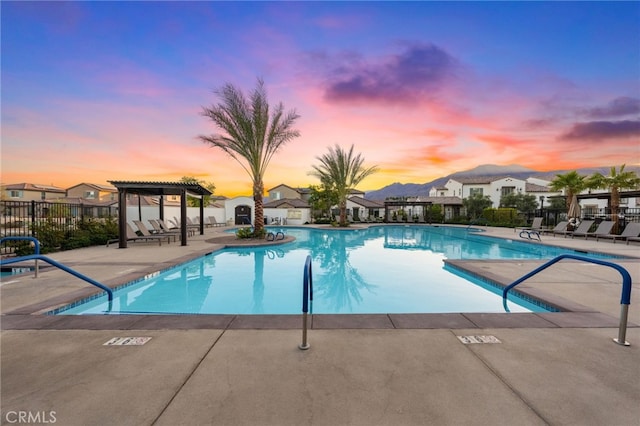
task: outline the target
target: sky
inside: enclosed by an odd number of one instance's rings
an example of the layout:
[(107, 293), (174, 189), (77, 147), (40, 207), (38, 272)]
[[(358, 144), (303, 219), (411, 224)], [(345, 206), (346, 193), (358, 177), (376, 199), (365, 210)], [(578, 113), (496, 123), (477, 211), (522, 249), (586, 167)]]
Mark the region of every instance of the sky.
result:
[(215, 185), (218, 196), (251, 195), (251, 180), (244, 168), (225, 153), (202, 142), (198, 136), (221, 132), (202, 112), (219, 101), (215, 91), (229, 82), (247, 93), (263, 78), (271, 105), (282, 102), (286, 111), (295, 110), (300, 116), (294, 126), (302, 135), (286, 144), (270, 162), (264, 180), (266, 190), (283, 183), (296, 188), (320, 184), (309, 172), (330, 147), (351, 148), (365, 158), (364, 166), (378, 166), (379, 172), (366, 178), (357, 189), (376, 190), (393, 183), (421, 183), (484, 164), (516, 164), (540, 171), (640, 164), (640, 2), (79, 2), (1, 2), (1, 182), (5, 184), (28, 182), (66, 188), (83, 182), (107, 185), (108, 180), (175, 181), (186, 175)]

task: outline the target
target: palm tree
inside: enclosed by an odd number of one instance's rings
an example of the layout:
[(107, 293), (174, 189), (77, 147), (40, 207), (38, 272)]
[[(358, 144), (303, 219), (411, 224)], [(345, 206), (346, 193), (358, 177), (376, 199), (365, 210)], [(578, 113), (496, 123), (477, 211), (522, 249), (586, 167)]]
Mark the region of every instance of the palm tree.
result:
[(264, 235), (264, 210), (263, 206), (264, 184), (263, 180), (268, 165), (273, 156), (284, 144), (300, 135), (299, 131), (292, 128), (299, 115), (293, 110), (285, 113), (283, 103), (278, 103), (271, 113), (263, 80), (259, 78), (256, 88), (246, 98), (241, 90), (228, 83), (214, 93), (221, 98), (219, 103), (208, 108), (203, 107), (202, 115), (210, 118), (223, 133), (198, 137), (204, 142), (221, 149), (240, 164), (250, 176), (252, 180), (253, 198), (255, 203), (254, 222), (254, 236)]
[(577, 171), (572, 171), (563, 175), (561, 174), (557, 174), (555, 179), (550, 183), (550, 189), (554, 191), (564, 191), (566, 198), (566, 207), (569, 208), (572, 199), (574, 195), (577, 195), (588, 188), (587, 177), (578, 174)]
[(609, 176), (605, 176), (598, 172), (589, 177), (588, 182), (589, 188), (600, 189), (608, 189), (610, 192), (610, 205), (611, 213), (614, 223), (614, 232), (618, 232), (619, 228), (618, 223), (618, 217), (620, 202), (620, 189), (637, 189), (640, 184), (640, 178), (632, 171), (624, 171), (625, 167), (623, 163), (618, 172), (615, 166), (611, 167)]
[(324, 183), (329, 183), (337, 193), (340, 212), (339, 226), (347, 226), (346, 217), (346, 209), (347, 199), (351, 190), (355, 189), (357, 185), (370, 175), (378, 171), (378, 166), (373, 166), (366, 168), (363, 167), (364, 159), (360, 154), (354, 155), (354, 148), (353, 144), (348, 152), (344, 151), (340, 146), (336, 145), (334, 149), (330, 147), (328, 153), (316, 158), (320, 161), (321, 165), (314, 165), (313, 170), (310, 174), (317, 177)]

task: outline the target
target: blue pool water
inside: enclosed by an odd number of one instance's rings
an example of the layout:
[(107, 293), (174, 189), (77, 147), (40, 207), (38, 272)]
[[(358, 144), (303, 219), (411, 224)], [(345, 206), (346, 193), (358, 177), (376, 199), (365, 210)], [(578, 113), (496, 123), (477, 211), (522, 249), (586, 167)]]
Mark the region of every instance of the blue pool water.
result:
[[(296, 238), (295, 242), (270, 247), (225, 249), (151, 276), (116, 291), (110, 312), (105, 295), (58, 313), (65, 314), (91, 314), (114, 313), (143, 314), (151, 313), (230, 314), (296, 314), (301, 312), (303, 265), (308, 254), (312, 257), (314, 294), (313, 313), (395, 313), (504, 312), (500, 290), (444, 266), (443, 259), (548, 259), (571, 251), (513, 240), (493, 238), (463, 228), (428, 226), (375, 226), (367, 229), (323, 230), (308, 228), (269, 229), (280, 230)], [(510, 297), (509, 311), (514, 312), (541, 311), (545, 308)]]
[(3, 267), (0, 271), (0, 278), (7, 279), (12, 276), (31, 272), (33, 271), (33, 268), (29, 267)]

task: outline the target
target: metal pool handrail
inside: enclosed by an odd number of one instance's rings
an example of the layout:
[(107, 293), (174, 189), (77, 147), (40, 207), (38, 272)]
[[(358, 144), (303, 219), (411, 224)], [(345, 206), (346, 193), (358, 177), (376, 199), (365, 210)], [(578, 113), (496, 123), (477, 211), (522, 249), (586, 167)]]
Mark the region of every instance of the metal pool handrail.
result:
[(43, 255), (39, 254), (39, 242), (34, 237), (5, 237), (0, 240), (0, 244), (6, 240), (36, 240), (36, 254), (7, 259), (0, 260), (0, 266), (31, 260), (42, 260), (56, 267), (101, 289), (107, 293), (110, 304), (113, 300), (113, 291), (108, 287), (74, 270), (54, 260)]
[(632, 284), (632, 279), (628, 271), (621, 266), (607, 261), (581, 256), (570, 254), (563, 254), (556, 257), (525, 275), (504, 288), (503, 293), (503, 303), (506, 307), (507, 292), (517, 285), (563, 259), (572, 259), (610, 267), (616, 270), (621, 274), (622, 278), (621, 308), (621, 313), (618, 337), (613, 339), (617, 344), (628, 346), (631, 345), (625, 339), (626, 333)]
[(312, 261), (311, 256), (307, 256), (304, 267), (303, 274), (303, 289), (302, 312), (303, 325), (302, 326), (302, 342), (299, 346), (299, 349), (306, 350), (310, 348), (310, 346), (307, 341), (308, 312), (310, 311), (310, 306), (312, 306), (313, 298), (312, 271)]
[[(9, 241), (13, 240), (14, 241), (19, 240), (30, 241), (34, 243), (35, 254), (40, 255), (40, 243), (38, 239), (34, 237), (28, 236), (7, 236), (9, 237), (4, 237), (0, 239), (0, 246), (5, 241)], [(34, 277), (37, 278), (39, 270), (38, 260), (36, 258), (35, 262)]]

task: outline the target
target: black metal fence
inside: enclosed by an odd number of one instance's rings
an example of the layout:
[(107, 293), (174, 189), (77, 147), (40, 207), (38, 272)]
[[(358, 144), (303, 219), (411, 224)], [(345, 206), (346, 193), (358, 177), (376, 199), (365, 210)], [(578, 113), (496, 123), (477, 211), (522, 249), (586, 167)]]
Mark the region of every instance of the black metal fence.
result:
[(37, 232), (42, 225), (52, 226), (64, 230), (66, 236), (71, 237), (78, 228), (77, 224), (91, 218), (96, 219), (117, 218), (117, 208), (113, 206), (102, 206), (42, 201), (4, 201), (0, 202), (0, 236), (29, 236), (38, 237)]
[[(527, 215), (528, 224), (532, 221), (533, 217), (543, 217), (545, 226), (554, 226), (559, 222), (568, 219), (566, 208), (562, 209), (539, 209)], [(640, 208), (634, 208), (620, 207), (618, 214), (618, 221), (620, 230), (624, 229), (629, 222), (640, 222)], [(610, 208), (599, 208), (597, 209), (591, 208), (589, 209), (583, 209), (581, 213), (581, 219), (585, 219), (594, 220), (598, 223), (604, 220), (614, 220), (612, 213)]]

